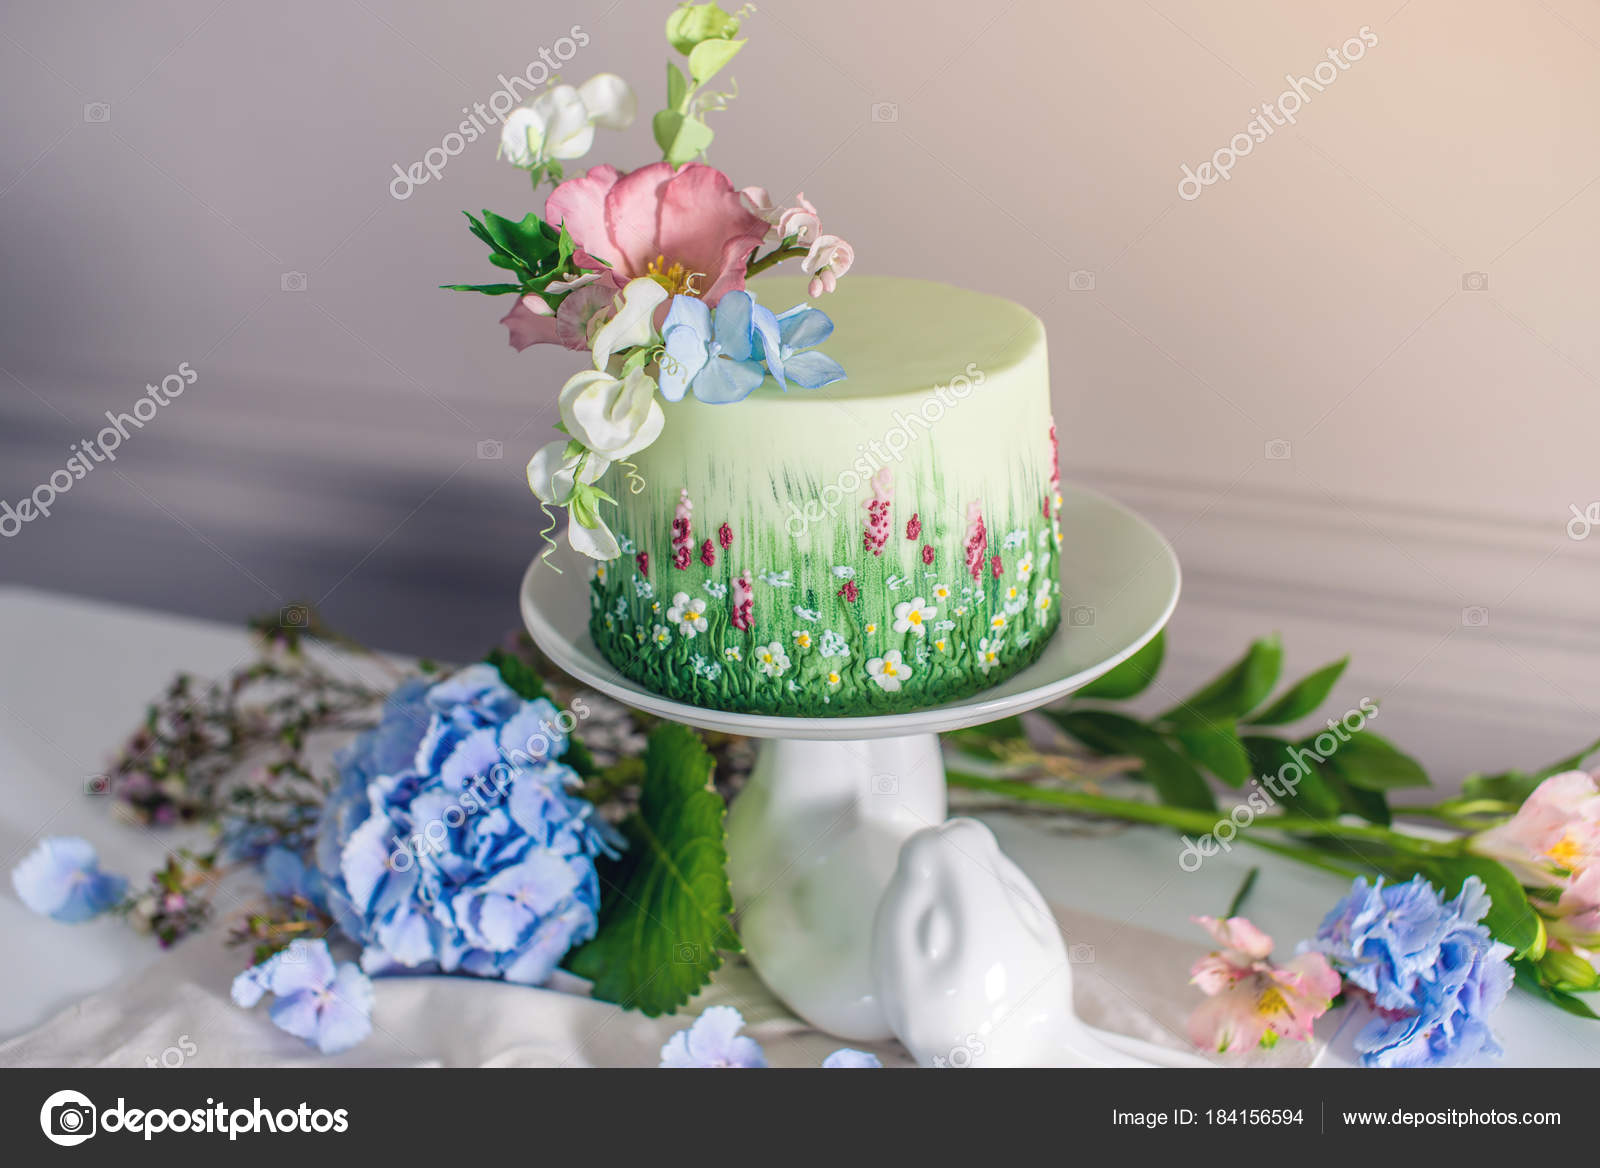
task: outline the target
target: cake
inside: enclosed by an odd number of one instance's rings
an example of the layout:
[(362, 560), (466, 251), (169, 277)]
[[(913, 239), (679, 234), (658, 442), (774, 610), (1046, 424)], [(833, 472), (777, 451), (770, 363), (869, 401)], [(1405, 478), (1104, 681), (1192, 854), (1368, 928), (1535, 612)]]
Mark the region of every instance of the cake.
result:
[[(801, 192), (779, 201), (759, 186), (741, 187), (703, 160), (715, 133), (706, 118), (727, 108), (736, 90), (713, 87), (748, 42), (741, 29), (753, 10), (684, 2), (667, 16), (667, 101), (650, 120), (660, 159), (627, 171), (603, 163), (569, 176), (566, 169), (591, 150), (599, 129), (624, 130), (637, 116), (637, 96), (623, 77), (601, 72), (578, 86), (555, 82), (503, 117), (500, 154), (539, 187), (551, 184), (541, 213), (467, 215), (473, 235), (488, 246), (497, 281), (446, 287), (513, 300), (502, 320), (514, 349), (555, 344), (585, 357), (557, 394), (561, 436), (534, 453), (526, 477), (544, 512), (542, 560), (548, 562), (565, 513), (565, 539), (592, 562), (590, 632), (602, 655), (627, 677), (667, 697), (709, 708), (799, 717), (907, 711), (968, 696), (1000, 682), (1036, 659), (1059, 622), (1056, 458), (1043, 327), (1025, 308), (996, 297), (925, 281), (849, 276), (856, 252)], [(763, 275), (786, 262), (803, 277)]]
[[(1027, 309), (1003, 299), (930, 282), (857, 276), (841, 283), (826, 305), (836, 327), (826, 347), (849, 376), (819, 389), (782, 391), (770, 377), (736, 405), (708, 404), (691, 396), (665, 405), (662, 435), (633, 458), (633, 470), (613, 467), (602, 482), (619, 502), (614, 526), (623, 555), (593, 568), (591, 635), (605, 657), (629, 678), (670, 697), (704, 707), (795, 716), (893, 712), (959, 699), (999, 682), (1036, 658), (1059, 622), (1054, 442), (1043, 326)], [(785, 306), (805, 298), (805, 280), (770, 276), (748, 285), (758, 302)]]

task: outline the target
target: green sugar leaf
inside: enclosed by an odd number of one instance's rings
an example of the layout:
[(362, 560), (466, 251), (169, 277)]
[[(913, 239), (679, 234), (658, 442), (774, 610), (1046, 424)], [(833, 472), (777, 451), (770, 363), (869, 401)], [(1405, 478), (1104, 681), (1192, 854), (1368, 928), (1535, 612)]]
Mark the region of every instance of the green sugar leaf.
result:
[(746, 44), (746, 40), (706, 40), (695, 46), (688, 56), (690, 75), (697, 85), (707, 82), (727, 65)]
[(662, 110), (653, 117), (652, 127), (655, 139), (666, 161), (674, 165), (680, 165), (692, 160), (705, 151), (713, 139), (715, 133), (701, 120), (673, 110)]
[(604, 890), (598, 935), (570, 957), (569, 969), (593, 982), (593, 996), (654, 1016), (675, 1011), (704, 986), (722, 962), (721, 951), (739, 952), (741, 946), (728, 921), (733, 905), (727, 876), (723, 800), (709, 784), (714, 762), (693, 730), (670, 722), (654, 730), (643, 761), (645, 772), (639, 808), (622, 826), (630, 847), (621, 860), (601, 870)]

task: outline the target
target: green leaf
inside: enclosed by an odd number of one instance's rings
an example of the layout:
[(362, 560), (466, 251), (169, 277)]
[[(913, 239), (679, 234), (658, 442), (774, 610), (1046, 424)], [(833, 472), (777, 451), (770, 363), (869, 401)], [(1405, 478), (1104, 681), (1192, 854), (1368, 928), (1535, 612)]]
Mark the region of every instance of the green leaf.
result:
[(1293, 686), (1281, 696), (1266, 710), (1249, 718), (1252, 725), (1280, 725), (1296, 721), (1315, 711), (1325, 700), (1349, 663), (1348, 655), (1308, 675)]
[(1175, 724), (1195, 725), (1229, 720), (1241, 720), (1267, 697), (1276, 683), (1281, 669), (1282, 649), (1280, 640), (1275, 635), (1255, 641), (1241, 659), (1178, 706), (1163, 716)]
[(1463, 797), (1470, 799), (1486, 799), (1506, 803), (1514, 807), (1520, 806), (1539, 784), (1541, 780), (1533, 775), (1520, 771), (1508, 771), (1489, 775), (1475, 774), (1468, 776), (1463, 782)]
[(1583, 1000), (1569, 993), (1544, 985), (1534, 964), (1524, 960), (1513, 960), (1516, 984), (1571, 1014), (1587, 1020), (1600, 1020), (1600, 1016)]
[(447, 290), (478, 292), (487, 295), (499, 295), (522, 292), (522, 286), (518, 284), (491, 284), (473, 285), (465, 284), (445, 285), (440, 287)]
[[(1280, 798), (1293, 810), (1315, 818), (1324, 819), (1336, 817), (1341, 809), (1337, 793), (1328, 786), (1315, 761), (1283, 739), (1267, 736), (1246, 736), (1242, 740), (1253, 769), (1271, 782), (1263, 782), (1264, 791), (1273, 798)], [(1300, 774), (1297, 779), (1284, 772), (1291, 767)]]
[[(1419, 763), (1386, 740), (1371, 732), (1365, 730), (1351, 735), (1326, 757), (1326, 763), (1354, 788), (1377, 791), (1430, 786), (1430, 780)], [(1311, 738), (1301, 745), (1310, 748), (1317, 739)]]
[(1164, 657), (1165, 632), (1158, 632), (1156, 636), (1129, 658), (1076, 692), (1073, 698), (1091, 698), (1107, 700), (1123, 700), (1140, 694), (1150, 685), (1160, 668)]
[(483, 221), (492, 241), (503, 253), (523, 260), (530, 269), (537, 269), (556, 249), (554, 239), (546, 233), (543, 221), (530, 211), (521, 221), (513, 221), (486, 210), (483, 213)]
[(724, 68), (746, 44), (746, 40), (706, 40), (695, 46), (688, 56), (690, 76), (696, 84), (704, 84)]
[(1353, 787), (1346, 782), (1334, 767), (1324, 765), (1321, 769), (1321, 776), (1339, 800), (1342, 810), (1359, 816), (1372, 823), (1387, 827), (1392, 824), (1393, 817), (1385, 792)]
[(1253, 774), (1251, 762), (1233, 723), (1217, 723), (1208, 726), (1180, 729), (1175, 735), (1189, 757), (1231, 787), (1241, 787)]
[(662, 150), (665, 161), (677, 166), (692, 160), (705, 151), (713, 139), (715, 133), (701, 120), (673, 110), (662, 110), (655, 115), (652, 125), (655, 140)]
[(1497, 939), (1512, 947), (1517, 956), (1537, 960), (1545, 954), (1546, 936), (1543, 921), (1528, 899), (1517, 877), (1501, 863), (1483, 857), (1463, 856), (1459, 857), (1410, 857), (1385, 866), (1392, 876), (1403, 879), (1419, 873), (1429, 880), (1449, 899), (1458, 895), (1467, 876), (1476, 876), (1483, 882), (1492, 904), (1483, 922)]
[(488, 654), (485, 661), (499, 672), (503, 682), (524, 700), (531, 701), (546, 696), (546, 688), (543, 680), (536, 670), (526, 661), (502, 649), (495, 649)]
[(1210, 811), (1216, 808), (1215, 800), (1201, 773), (1156, 733), (1134, 719), (1108, 711), (1088, 710), (1046, 711), (1064, 730), (1091, 749), (1107, 755), (1132, 755), (1142, 762), (1141, 773), (1154, 785), (1163, 802), (1176, 806)]
[(684, 726), (667, 723), (653, 731), (644, 757), (645, 773), (638, 810), (622, 826), (630, 846), (622, 861), (602, 872), (606, 884), (597, 936), (572, 955), (567, 967), (593, 982), (593, 996), (654, 1016), (674, 1011), (704, 986), (722, 962), (721, 951), (739, 952), (740, 944), (728, 921), (733, 905), (727, 877), (723, 800), (709, 784), (713, 761), (696, 734)]
[(1600, 750), (1600, 740), (1597, 740), (1575, 754), (1551, 764), (1537, 772), (1532, 778), (1539, 781), (1557, 774), (1579, 769), (1584, 761), (1591, 755)]
[(667, 66), (668, 73), (667, 88), (667, 107), (672, 110), (683, 111), (685, 103), (689, 90), (689, 83), (680, 69), (673, 63), (669, 62)]

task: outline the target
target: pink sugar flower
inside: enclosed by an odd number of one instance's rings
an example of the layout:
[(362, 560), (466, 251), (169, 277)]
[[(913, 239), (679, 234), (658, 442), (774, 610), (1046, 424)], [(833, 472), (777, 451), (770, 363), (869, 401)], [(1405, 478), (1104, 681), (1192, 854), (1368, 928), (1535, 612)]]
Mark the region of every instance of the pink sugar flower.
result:
[(681, 488), (679, 500), (675, 508), (672, 528), (673, 562), (676, 569), (683, 570), (688, 568), (693, 557), (691, 519), (693, 507), (686, 488)]
[(868, 512), (867, 524), (863, 534), (863, 548), (875, 555), (881, 555), (889, 536), (889, 514), (892, 498), (892, 477), (888, 467), (882, 467), (871, 480), (873, 497), (862, 504)]
[(618, 289), (630, 279), (647, 276), (657, 279), (673, 293), (693, 293), (714, 307), (726, 292), (744, 289), (746, 263), (768, 230), (767, 223), (747, 209), (725, 174), (703, 163), (691, 162), (679, 168), (661, 161), (624, 174), (609, 165), (598, 166), (557, 186), (546, 201), (545, 220), (566, 227), (577, 246), (576, 261), (580, 267), (597, 270), (609, 264), (606, 273)]
[(857, 599), (859, 595), (859, 590), (854, 581), (847, 581), (839, 591), (838, 595), (848, 603), (854, 603)]
[(921, 525), (919, 515), (915, 512), (906, 525), (906, 539), (909, 541), (916, 541), (921, 532)]
[(992, 577), (996, 580), (1000, 579), (1003, 573), (1002, 557), (998, 554), (994, 554), (991, 558), (990, 565)]
[(731, 547), (734, 540), (734, 535), (731, 527), (726, 521), (718, 528), (718, 540), (721, 548), (726, 551)]
[(1242, 1051), (1274, 1046), (1279, 1039), (1310, 1040), (1315, 1020), (1326, 1012), (1341, 986), (1341, 979), (1321, 953), (1304, 953), (1281, 967), (1270, 963), (1273, 940), (1244, 917), (1222, 920), (1203, 915), (1192, 919), (1209, 931), (1220, 948), (1193, 963), (1190, 981), (1209, 997), (1189, 1015), (1188, 1036), (1198, 1047), (1219, 1052)]
[(706, 539), (701, 545), (700, 554), (700, 561), (708, 568), (715, 566), (716, 558), (716, 554), (713, 543), (710, 539)]
[(921, 554), (922, 562), (926, 565), (933, 565), (935, 558), (935, 551), (932, 545), (924, 545)]

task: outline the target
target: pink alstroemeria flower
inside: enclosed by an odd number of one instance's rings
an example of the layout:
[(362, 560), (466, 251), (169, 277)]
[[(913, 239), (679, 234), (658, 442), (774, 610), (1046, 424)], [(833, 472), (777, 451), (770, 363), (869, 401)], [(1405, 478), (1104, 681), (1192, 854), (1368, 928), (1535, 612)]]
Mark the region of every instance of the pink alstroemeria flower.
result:
[(1303, 1041), (1311, 1038), (1314, 1021), (1324, 1013), (1340, 990), (1341, 979), (1320, 953), (1302, 954), (1281, 967), (1271, 963), (1272, 939), (1244, 917), (1222, 920), (1205, 916), (1191, 918), (1209, 931), (1220, 948), (1197, 961), (1191, 969), (1191, 981), (1209, 997), (1189, 1015), (1188, 1036), (1199, 1047), (1219, 1052), (1248, 1051), (1258, 1046), (1271, 1047), (1281, 1038)]
[(608, 165), (598, 166), (557, 186), (546, 202), (545, 219), (552, 224), (565, 225), (577, 246), (579, 266), (593, 268), (609, 265), (607, 272), (618, 288), (634, 277), (650, 276), (674, 294), (692, 293), (714, 307), (726, 292), (744, 289), (746, 263), (766, 233), (767, 224), (745, 207), (727, 175), (703, 163), (689, 163), (678, 169), (663, 161), (623, 174)]
[(1471, 851), (1508, 863), (1526, 885), (1560, 890), (1556, 904), (1534, 901), (1547, 920), (1551, 941), (1559, 948), (1572, 949), (1592, 963), (1600, 956), (1600, 845), (1600, 775), (1574, 770), (1546, 778), (1526, 799), (1513, 818), (1472, 838)]

